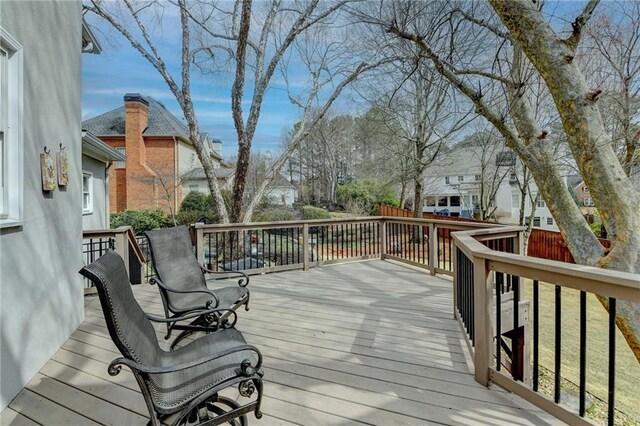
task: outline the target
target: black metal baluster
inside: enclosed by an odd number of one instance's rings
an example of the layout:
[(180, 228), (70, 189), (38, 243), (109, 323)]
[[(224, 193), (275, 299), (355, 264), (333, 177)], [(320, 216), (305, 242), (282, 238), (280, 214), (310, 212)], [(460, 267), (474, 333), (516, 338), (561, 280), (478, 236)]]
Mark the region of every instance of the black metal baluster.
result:
[(538, 392), (539, 378), (539, 284), (537, 280), (533, 280), (533, 285), (533, 388), (534, 392)]
[(499, 371), (501, 370), (501, 302), (502, 284), (502, 280), (497, 278), (502, 276), (502, 272), (495, 272), (496, 280), (496, 370)]
[(515, 381), (519, 381), (520, 377), (519, 369), (521, 366), (519, 356), (520, 350), (519, 343), (520, 345), (519, 332), (519, 286), (518, 277), (512, 276), (513, 300), (513, 313), (514, 317), (513, 322), (514, 326), (512, 344), (512, 367), (513, 373), (512, 375)]
[(449, 228), (448, 233), (448, 261), (449, 259), (448, 266), (448, 270), (451, 271), (453, 270), (452, 267), (451, 261), (452, 257), (451, 258), (452, 250), (452, 242), (451, 231)]
[(235, 248), (236, 270), (239, 270), (240, 250), (240, 234), (238, 230), (236, 230), (235, 233)]
[(614, 426), (615, 406), (615, 370), (616, 334), (615, 336), (616, 328), (616, 298), (609, 298), (609, 355), (608, 378), (608, 425)]
[(586, 381), (586, 325), (586, 291), (580, 291), (580, 360), (579, 383), (579, 415), (584, 418), (585, 412), (585, 403)]
[[(246, 250), (245, 241), (247, 241), (247, 234), (246, 236), (247, 231), (243, 229), (242, 233), (243, 237), (242, 239), (243, 245), (242, 243), (243, 251), (243, 270), (245, 270), (247, 269), (246, 265), (247, 255)], [(250, 244), (250, 230), (249, 232), (249, 246)]]
[(555, 374), (554, 381), (554, 402), (559, 403), (560, 399), (560, 390), (561, 368), (561, 296), (561, 287), (557, 285), (555, 287), (555, 341), (554, 374)]

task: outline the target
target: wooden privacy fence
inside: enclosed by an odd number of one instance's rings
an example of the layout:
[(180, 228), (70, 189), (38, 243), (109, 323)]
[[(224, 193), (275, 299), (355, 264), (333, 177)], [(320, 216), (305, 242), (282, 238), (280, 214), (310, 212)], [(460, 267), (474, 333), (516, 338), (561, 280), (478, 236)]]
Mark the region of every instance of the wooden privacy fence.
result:
[[(576, 263), (562, 235), (559, 231), (555, 231), (533, 228), (529, 236), (527, 248), (527, 255), (533, 257), (570, 263)], [(385, 205), (379, 205), (380, 216), (409, 217), (413, 217), (413, 212), (407, 210)], [(443, 221), (480, 223), (490, 223), (494, 226), (504, 226), (500, 224), (480, 221), (473, 219), (435, 215), (431, 214), (423, 213), (422, 217), (425, 219), (437, 219)], [(606, 248), (610, 248), (610, 241), (605, 239), (600, 239), (601, 244)]]

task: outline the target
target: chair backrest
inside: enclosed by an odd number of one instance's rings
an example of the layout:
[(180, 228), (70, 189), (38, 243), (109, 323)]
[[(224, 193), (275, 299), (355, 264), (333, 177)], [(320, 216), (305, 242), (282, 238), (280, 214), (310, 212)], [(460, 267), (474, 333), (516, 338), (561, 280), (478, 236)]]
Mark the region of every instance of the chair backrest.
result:
[(146, 365), (157, 365), (161, 352), (155, 331), (150, 321), (134, 297), (123, 259), (113, 251), (109, 251), (91, 264), (81, 269), (80, 273), (92, 281), (96, 286), (109, 332), (113, 341), (124, 356)]
[(203, 274), (194, 252), (188, 228), (184, 226), (166, 228), (144, 232), (148, 240), (154, 268), (159, 279), (168, 286), (180, 290), (195, 290), (206, 288), (206, 282)]

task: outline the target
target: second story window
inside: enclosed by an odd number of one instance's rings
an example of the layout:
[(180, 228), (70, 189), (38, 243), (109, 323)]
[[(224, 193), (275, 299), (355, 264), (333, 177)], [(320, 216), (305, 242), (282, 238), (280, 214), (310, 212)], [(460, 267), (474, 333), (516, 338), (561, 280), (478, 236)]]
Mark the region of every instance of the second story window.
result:
[(464, 180), (464, 176), (458, 176), (458, 182), (463, 182)]
[[(120, 169), (125, 168), (125, 161), (116, 161), (115, 163), (115, 167), (116, 169)], [(125, 147), (116, 147), (115, 150), (122, 154), (124, 156), (126, 156), (126, 151)]]
[(83, 214), (89, 214), (93, 212), (93, 194), (92, 190), (93, 182), (93, 177), (91, 173), (83, 171), (82, 186), (82, 208)]
[(447, 175), (447, 177), (445, 177), (445, 182), (446, 184), (450, 184), (450, 179)]
[(481, 180), (481, 175), (475, 175), (474, 178), (475, 181), (477, 182)]
[(541, 198), (539, 198), (537, 203), (537, 207), (543, 208), (547, 206), (546, 205), (545, 201)]
[(589, 191), (588, 187), (584, 186), (586, 187), (583, 187), (583, 192), (585, 193), (589, 193)]

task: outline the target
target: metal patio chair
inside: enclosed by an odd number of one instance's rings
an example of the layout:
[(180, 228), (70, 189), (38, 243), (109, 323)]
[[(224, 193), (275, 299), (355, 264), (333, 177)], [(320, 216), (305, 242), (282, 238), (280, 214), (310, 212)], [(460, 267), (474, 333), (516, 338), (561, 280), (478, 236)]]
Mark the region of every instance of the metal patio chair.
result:
[[(108, 368), (109, 375), (115, 376), (120, 372), (123, 365), (129, 367), (137, 380), (149, 411), (151, 425), (169, 424), (173, 425), (198, 424), (215, 425), (227, 422), (238, 425), (247, 425), (246, 414), (254, 410), (256, 418), (261, 418), (260, 408), (263, 388), (262, 375), (262, 355), (256, 347), (247, 344), (241, 333), (233, 328), (224, 329), (211, 334), (207, 334), (173, 351), (165, 351), (160, 348), (155, 331), (150, 321), (165, 322), (170, 320), (148, 315), (142, 310), (134, 297), (123, 260), (117, 253), (110, 251), (79, 272), (92, 281), (96, 286), (110, 336), (123, 356), (112, 361)], [(251, 399), (244, 406), (229, 398), (220, 396), (219, 391), (237, 385), (241, 396)], [(181, 319), (188, 319), (203, 312), (194, 312)], [(209, 309), (208, 314), (216, 313), (214, 309)], [(257, 391), (256, 398), (251, 397)]]
[[(184, 226), (147, 231), (143, 234), (148, 238), (150, 252), (156, 275), (149, 280), (150, 284), (156, 284), (160, 292), (167, 320), (195, 311), (217, 307), (229, 310), (218, 316), (205, 315), (198, 317), (188, 325), (168, 321), (166, 339), (170, 339), (173, 330), (183, 330), (173, 341), (171, 348), (175, 347), (177, 343), (190, 334), (198, 331), (211, 332), (221, 327), (232, 327), (238, 318), (234, 314), (230, 323), (231, 313), (244, 305), (246, 310), (249, 310), (250, 293), (247, 287), (250, 278), (241, 271), (212, 271), (200, 265), (194, 253), (188, 228)], [(239, 284), (213, 289), (207, 287), (207, 283), (224, 280), (235, 275)], [(225, 274), (224, 278), (205, 279), (205, 274)]]

